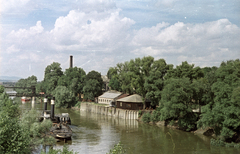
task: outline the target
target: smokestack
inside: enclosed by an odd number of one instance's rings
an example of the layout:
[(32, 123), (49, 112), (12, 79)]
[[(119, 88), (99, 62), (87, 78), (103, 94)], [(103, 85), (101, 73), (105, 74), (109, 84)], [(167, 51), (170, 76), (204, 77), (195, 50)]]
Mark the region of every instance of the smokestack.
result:
[(44, 101), (44, 111), (48, 110), (47, 109), (47, 98), (45, 96)]
[(73, 56), (71, 54), (70, 59), (70, 68), (74, 67), (73, 66)]
[(51, 115), (50, 116), (52, 120), (54, 117), (54, 113), (55, 101), (55, 97), (52, 97), (51, 104)]

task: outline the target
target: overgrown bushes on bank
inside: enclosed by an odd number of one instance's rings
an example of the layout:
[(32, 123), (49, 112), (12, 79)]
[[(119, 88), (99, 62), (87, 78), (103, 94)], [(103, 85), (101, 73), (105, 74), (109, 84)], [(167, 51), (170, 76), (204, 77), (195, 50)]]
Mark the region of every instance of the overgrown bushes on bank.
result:
[(233, 143), (235, 142), (228, 143), (220, 139), (214, 139), (212, 138), (210, 142), (211, 145), (216, 146), (222, 146), (229, 147), (240, 148), (240, 143)]

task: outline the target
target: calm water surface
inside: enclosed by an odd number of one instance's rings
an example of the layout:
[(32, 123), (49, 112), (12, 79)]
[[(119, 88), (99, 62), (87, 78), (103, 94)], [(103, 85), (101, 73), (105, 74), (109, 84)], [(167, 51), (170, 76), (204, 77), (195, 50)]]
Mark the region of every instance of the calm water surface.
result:
[[(202, 135), (194, 135), (196, 134), (181, 131), (164, 127), (159, 127), (141, 123), (135, 120), (126, 120), (109, 117), (107, 116), (90, 113), (77, 111), (69, 109), (55, 109), (55, 113), (69, 113), (72, 121), (71, 127), (73, 131), (72, 141), (68, 142), (70, 149), (83, 154), (104, 154), (108, 152), (112, 147), (120, 141), (124, 146), (129, 154), (198, 154), (240, 154), (240, 149), (232, 148), (218, 147), (210, 146), (210, 138)], [(34, 108), (41, 111), (43, 108), (43, 103), (38, 104), (34, 104)], [(26, 103), (22, 105), (23, 109), (28, 109), (32, 108), (31, 103)], [(58, 142), (54, 148), (58, 149), (63, 147), (63, 142)], [(50, 106), (47, 107), (50, 109)]]

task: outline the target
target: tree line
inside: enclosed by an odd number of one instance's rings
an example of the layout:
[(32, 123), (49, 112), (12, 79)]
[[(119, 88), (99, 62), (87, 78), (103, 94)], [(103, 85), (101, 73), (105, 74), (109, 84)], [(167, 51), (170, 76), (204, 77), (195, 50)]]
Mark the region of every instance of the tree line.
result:
[[(151, 121), (166, 121), (166, 123), (173, 123), (173, 121), (177, 121), (177, 125), (182, 129), (188, 131), (194, 130), (198, 128), (204, 128), (209, 127), (213, 128), (214, 132), (221, 140), (231, 142), (229, 141), (240, 142), (240, 61), (239, 59), (222, 62), (219, 67), (206, 67), (202, 68), (193, 66), (195, 64), (190, 64), (186, 61), (175, 67), (171, 64), (167, 64), (164, 59), (154, 60), (154, 58), (149, 56), (149, 57), (138, 58), (122, 63), (110, 68), (107, 75), (110, 79), (109, 86), (113, 89), (132, 94), (136, 93), (142, 96), (144, 100), (149, 99), (152, 106), (158, 106), (151, 116)], [(199, 112), (194, 112), (195, 109)]]
[[(73, 106), (82, 100), (81, 95), (85, 97), (82, 99), (87, 100), (94, 101), (95, 97), (97, 97), (102, 94), (103, 81), (99, 72), (93, 71), (89, 72), (88, 74), (81, 68), (76, 67), (67, 69), (63, 72), (61, 67), (59, 63), (55, 62), (49, 65), (45, 68), (44, 77), (43, 81), (37, 82), (37, 76), (32, 76), (25, 79), (21, 79), (17, 82), (15, 86), (22, 87), (27, 87), (36, 86), (36, 93), (44, 92), (45, 94), (50, 96), (54, 96), (56, 100), (55, 105), (57, 107), (63, 107), (65, 108)], [(14, 89), (19, 93), (29, 93), (31, 90), (23, 89)]]
[[(144, 100), (150, 100), (152, 106), (158, 106), (152, 115), (152, 121), (165, 121), (169, 123), (177, 121), (178, 126), (185, 130), (190, 131), (202, 127), (209, 127), (213, 128), (216, 135), (221, 137), (224, 141), (232, 140), (236, 142), (240, 141), (240, 83), (240, 63), (239, 59), (222, 62), (219, 67), (207, 67), (201, 68), (189, 63), (186, 61), (175, 67), (171, 64), (167, 64), (164, 59), (155, 60), (150, 56), (133, 59), (123, 63), (119, 63), (114, 67), (110, 67), (107, 73), (108, 78), (110, 79), (109, 86), (113, 90), (117, 90), (124, 93), (133, 94), (138, 94), (142, 96)], [(46, 67), (43, 81), (36, 84), (37, 88), (37, 92), (44, 92), (56, 96), (56, 107), (70, 107), (77, 103), (80, 99), (80, 94), (84, 94), (84, 100), (92, 100), (102, 94), (103, 81), (99, 72), (93, 71), (86, 74), (84, 70), (76, 67), (67, 69), (63, 72), (59, 63), (55, 62)], [(199, 110), (198, 114), (192, 110)]]

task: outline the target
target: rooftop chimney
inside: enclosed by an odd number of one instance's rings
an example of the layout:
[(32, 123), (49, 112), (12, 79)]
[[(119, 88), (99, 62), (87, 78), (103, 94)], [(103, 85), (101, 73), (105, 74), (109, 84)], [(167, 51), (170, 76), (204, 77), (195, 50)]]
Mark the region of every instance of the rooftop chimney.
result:
[(70, 59), (70, 68), (74, 67), (73, 66), (73, 56), (71, 54)]

